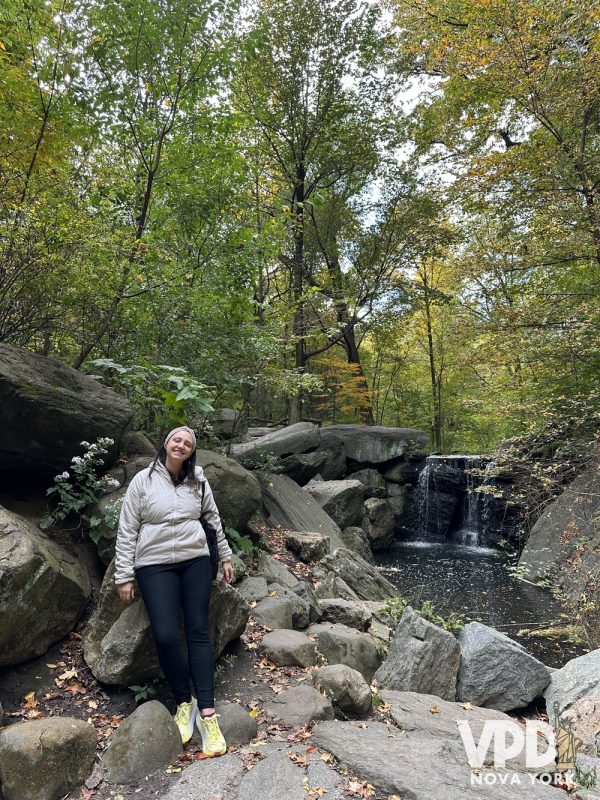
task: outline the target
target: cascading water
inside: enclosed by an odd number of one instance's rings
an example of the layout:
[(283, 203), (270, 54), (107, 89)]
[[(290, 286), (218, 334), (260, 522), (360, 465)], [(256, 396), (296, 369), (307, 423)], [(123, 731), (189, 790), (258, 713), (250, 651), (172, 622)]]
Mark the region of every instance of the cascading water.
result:
[(485, 496), (476, 491), (482, 483), (481, 471), (484, 464), (482, 457), (461, 455), (451, 456), (442, 456), (436, 455), (428, 457), (424, 466), (419, 475), (415, 495), (416, 515), (416, 539), (423, 541), (452, 541), (471, 546), (478, 546), (486, 529), (483, 524), (489, 523), (489, 519), (485, 520)]

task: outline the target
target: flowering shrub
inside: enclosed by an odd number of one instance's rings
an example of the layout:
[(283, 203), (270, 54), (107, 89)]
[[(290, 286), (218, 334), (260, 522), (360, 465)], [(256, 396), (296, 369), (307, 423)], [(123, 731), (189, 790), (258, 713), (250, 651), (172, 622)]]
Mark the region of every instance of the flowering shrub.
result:
[(55, 509), (40, 521), (40, 527), (45, 529), (75, 513), (79, 515), (80, 520), (86, 517), (81, 513), (85, 507), (91, 503), (95, 502), (106, 488), (113, 488), (117, 482), (109, 478), (98, 478), (94, 469), (102, 463), (103, 457), (108, 451), (108, 447), (114, 443), (111, 438), (99, 438), (96, 443), (80, 442), (87, 451), (81, 456), (74, 456), (71, 460), (71, 468), (55, 476), (54, 485), (47, 490), (47, 495), (57, 495), (58, 499)]

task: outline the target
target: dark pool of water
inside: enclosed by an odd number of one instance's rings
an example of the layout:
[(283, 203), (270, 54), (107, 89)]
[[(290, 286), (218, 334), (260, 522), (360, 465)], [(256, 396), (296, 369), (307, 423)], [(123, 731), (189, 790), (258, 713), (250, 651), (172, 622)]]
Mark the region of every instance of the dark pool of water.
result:
[(468, 621), (478, 621), (491, 626), (523, 644), (527, 650), (549, 666), (560, 667), (570, 659), (587, 652), (586, 648), (569, 642), (537, 636), (531, 637), (520, 634), (523, 629), (533, 629), (566, 624), (571, 621), (562, 607), (548, 591), (529, 583), (511, 577), (507, 569), (508, 562), (494, 550), (451, 543), (409, 542), (396, 542), (387, 552), (378, 555), (377, 562), (384, 576), (394, 584), (412, 605), (420, 606), (426, 599), (433, 603), (437, 612), (444, 616), (453, 611), (459, 613)]

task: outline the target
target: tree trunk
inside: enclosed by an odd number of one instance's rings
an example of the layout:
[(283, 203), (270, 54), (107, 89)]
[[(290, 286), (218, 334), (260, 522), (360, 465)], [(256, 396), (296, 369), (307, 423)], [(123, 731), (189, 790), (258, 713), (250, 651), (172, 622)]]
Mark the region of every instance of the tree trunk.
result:
[[(296, 184), (294, 192), (295, 208), (294, 233), (293, 278), (293, 295), (295, 307), (293, 326), (295, 369), (300, 374), (304, 374), (306, 363), (305, 333), (306, 329), (305, 323), (304, 292), (304, 212), (305, 190), (305, 170), (303, 164), (299, 164), (296, 173)], [(293, 424), (302, 420), (303, 408), (303, 391), (299, 389), (290, 401), (289, 423)]]

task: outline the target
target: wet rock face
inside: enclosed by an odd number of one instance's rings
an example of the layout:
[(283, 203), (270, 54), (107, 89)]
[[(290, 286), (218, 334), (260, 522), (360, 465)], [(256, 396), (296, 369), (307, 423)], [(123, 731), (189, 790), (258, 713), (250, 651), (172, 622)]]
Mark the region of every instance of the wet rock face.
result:
[(114, 442), (104, 459), (107, 466), (115, 462), (119, 451), (119, 444), (133, 416), (133, 411), (127, 400), (91, 378), (64, 364), (23, 349), (0, 344), (0, 405), (3, 415), (3, 433), (0, 445), (0, 472), (4, 471), (51, 476), (69, 467), (72, 456), (82, 454), (81, 441), (93, 442), (100, 437), (112, 438)]

